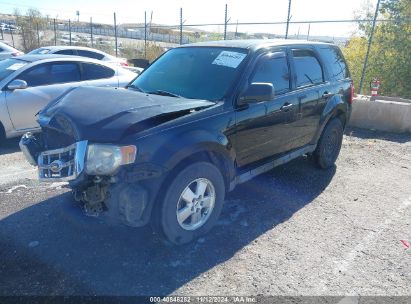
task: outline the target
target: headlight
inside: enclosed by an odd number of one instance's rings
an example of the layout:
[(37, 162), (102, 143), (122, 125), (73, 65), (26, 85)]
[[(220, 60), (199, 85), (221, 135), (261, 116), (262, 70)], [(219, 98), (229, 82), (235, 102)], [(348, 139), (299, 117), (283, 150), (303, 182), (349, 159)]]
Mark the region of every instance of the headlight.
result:
[(120, 166), (132, 163), (135, 161), (137, 149), (135, 146), (119, 146), (104, 144), (92, 144), (88, 146), (86, 164), (86, 173), (90, 175), (112, 175), (118, 170)]

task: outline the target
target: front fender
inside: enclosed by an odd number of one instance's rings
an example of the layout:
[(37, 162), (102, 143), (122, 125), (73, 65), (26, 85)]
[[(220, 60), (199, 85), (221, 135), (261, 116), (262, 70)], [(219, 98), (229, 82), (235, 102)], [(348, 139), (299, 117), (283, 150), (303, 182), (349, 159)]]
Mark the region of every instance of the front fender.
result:
[(10, 132), (14, 131), (14, 127), (10, 118), (8, 109), (5, 96), (5, 91), (2, 91), (0, 95), (0, 123), (3, 127), (5, 132), (6, 137), (9, 137)]

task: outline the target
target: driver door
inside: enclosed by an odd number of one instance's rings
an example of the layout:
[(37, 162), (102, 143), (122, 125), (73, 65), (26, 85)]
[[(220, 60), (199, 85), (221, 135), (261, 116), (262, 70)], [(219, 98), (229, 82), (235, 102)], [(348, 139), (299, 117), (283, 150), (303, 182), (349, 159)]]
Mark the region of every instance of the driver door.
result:
[(19, 131), (30, 130), (40, 128), (36, 121), (36, 114), (51, 101), (59, 96), (69, 88), (81, 85), (81, 76), (79, 66), (76, 62), (54, 62), (50, 63), (43, 63), (24, 71), (14, 79), (20, 79), (26, 81), (28, 85), (26, 89), (7, 90), (5, 94), (9, 114), (15, 130)]
[(237, 162), (240, 167), (250, 164), (287, 152), (287, 146), (289, 141), (293, 139), (294, 135), (293, 128), (298, 115), (298, 98), (291, 91), (290, 74), (290, 70), (287, 56), (285, 51), (274, 51), (276, 52), (266, 54), (260, 58), (248, 82), (249, 84), (254, 83), (270, 83), (274, 86), (275, 96), (273, 99), (257, 103), (251, 103), (237, 108), (236, 113), (236, 119), (237, 123), (236, 130), (235, 141), (237, 156)]

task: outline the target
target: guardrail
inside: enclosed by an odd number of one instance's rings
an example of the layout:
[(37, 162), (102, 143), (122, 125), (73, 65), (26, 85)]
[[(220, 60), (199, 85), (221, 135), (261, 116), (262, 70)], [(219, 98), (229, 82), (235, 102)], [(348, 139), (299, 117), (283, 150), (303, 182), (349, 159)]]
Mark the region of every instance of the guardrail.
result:
[(354, 100), (349, 126), (351, 126), (368, 129), (373, 129), (381, 131), (400, 133), (404, 133), (406, 132), (411, 133), (411, 101), (409, 100), (403, 101), (381, 100), (377, 98), (376, 100), (371, 100), (364, 98), (358, 98)]

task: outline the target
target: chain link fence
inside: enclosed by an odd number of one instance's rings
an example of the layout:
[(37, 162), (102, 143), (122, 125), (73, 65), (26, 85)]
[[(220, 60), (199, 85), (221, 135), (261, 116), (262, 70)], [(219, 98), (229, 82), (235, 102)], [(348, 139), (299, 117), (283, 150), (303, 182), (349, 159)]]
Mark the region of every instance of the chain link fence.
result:
[[(365, 23), (372, 24), (372, 29), (368, 39), (368, 49), (363, 61), (361, 80), (356, 85), (361, 92), (368, 63), (368, 55), (371, 47), (374, 30), (377, 23), (391, 22), (391, 20), (377, 19), (378, 8), (380, 0), (378, 0), (374, 19), (354, 20), (317, 20), (295, 21), (291, 20), (291, 0), (289, 0), (287, 17), (284, 21), (251, 23), (238, 21), (232, 22), (228, 15), (228, 8), (225, 4), (223, 22), (211, 24), (187, 24), (183, 17), (183, 8), (179, 12), (179, 20), (173, 25), (157, 25), (147, 21), (147, 15), (144, 11), (144, 22), (138, 23), (121, 23), (114, 12), (112, 24), (94, 23), (92, 18), (87, 21), (79, 21), (44, 18), (40, 13), (23, 16), (19, 15), (7, 20), (1, 20), (0, 34), (2, 39), (17, 48), (27, 52), (39, 47), (53, 45), (62, 45), (85, 46), (95, 48), (116, 56), (129, 59), (142, 58), (152, 61), (169, 48), (188, 43), (214, 40), (233, 39), (270, 39), (274, 38), (299, 39), (329, 42), (344, 46), (350, 38), (334, 36), (334, 32), (356, 32), (359, 23)], [(323, 34), (328, 31), (328, 35)]]

